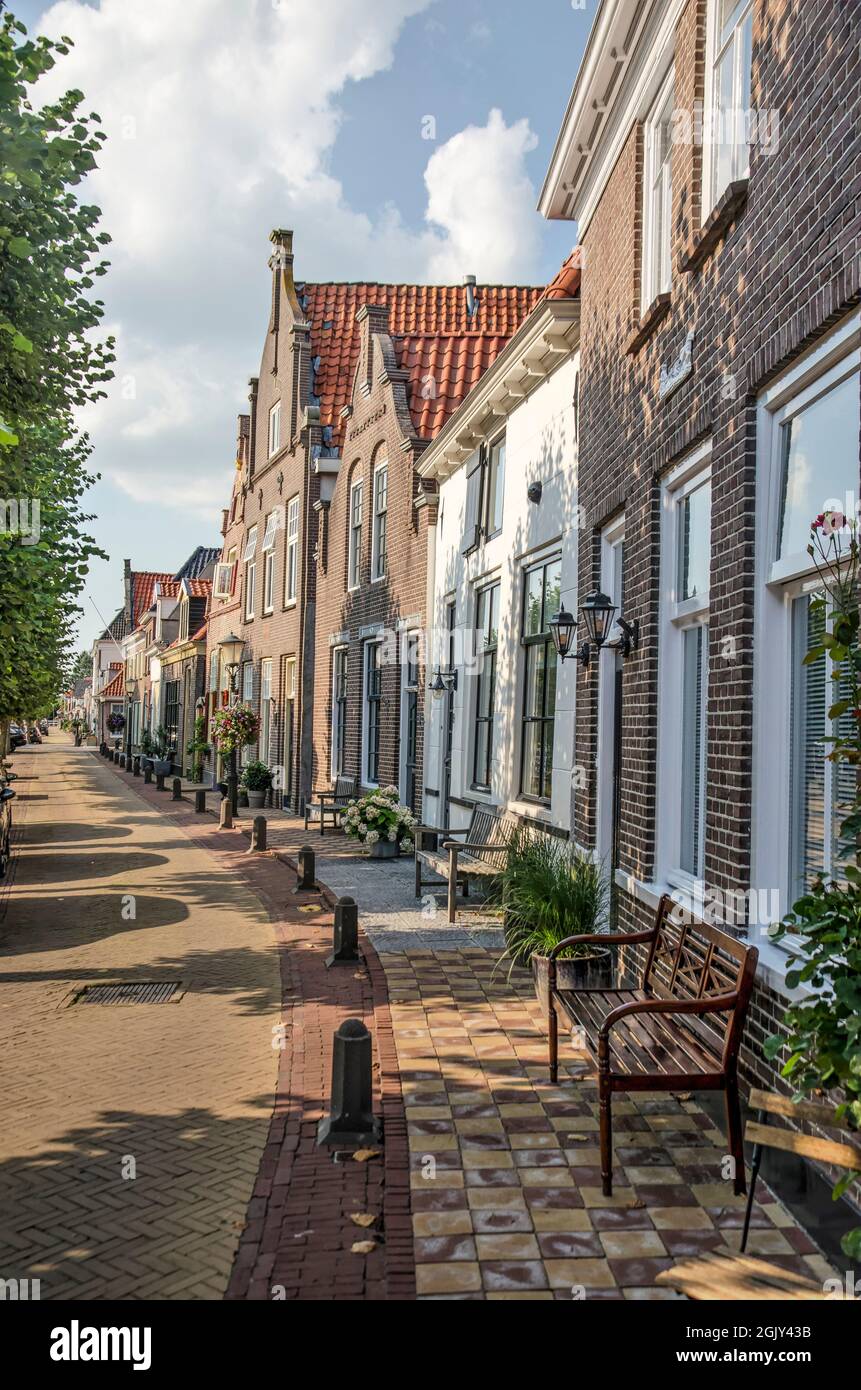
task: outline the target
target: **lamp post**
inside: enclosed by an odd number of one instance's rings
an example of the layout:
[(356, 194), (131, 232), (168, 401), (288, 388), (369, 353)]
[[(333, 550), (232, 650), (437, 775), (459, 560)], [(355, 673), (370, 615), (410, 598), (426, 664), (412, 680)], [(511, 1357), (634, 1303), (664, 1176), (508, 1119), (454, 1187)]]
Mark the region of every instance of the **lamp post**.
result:
[[(238, 676), (244, 642), (232, 633), (218, 643), (223, 663), (228, 675), (231, 708), (238, 703)], [(231, 746), (228, 776), (228, 791), (232, 815), (236, 816), (238, 812), (238, 780), (237, 751), (235, 745)]]
[(132, 744), (131, 739), (131, 707), (132, 697), (136, 689), (136, 682), (130, 678), (125, 681), (126, 702), (127, 706), (126, 717), (126, 753), (127, 765), (130, 761)]

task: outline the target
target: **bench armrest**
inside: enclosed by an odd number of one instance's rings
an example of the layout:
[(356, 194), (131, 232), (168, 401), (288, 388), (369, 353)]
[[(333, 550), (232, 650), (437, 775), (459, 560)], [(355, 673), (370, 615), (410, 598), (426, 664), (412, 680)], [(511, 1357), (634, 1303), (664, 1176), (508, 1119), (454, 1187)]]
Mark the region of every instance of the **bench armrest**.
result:
[(604, 1020), (598, 1032), (598, 1038), (606, 1041), (613, 1026), (624, 1017), (631, 1014), (648, 1013), (677, 1014), (703, 1014), (734, 1009), (739, 999), (738, 991), (729, 994), (689, 1000), (659, 999), (639, 1000), (622, 1005), (611, 1011)]
[(560, 952), (569, 945), (586, 943), (591, 944), (596, 943), (607, 946), (612, 946), (624, 944), (643, 943), (651, 941), (654, 935), (654, 928), (647, 931), (631, 933), (599, 933), (576, 935), (570, 936), (561, 941), (551, 950), (549, 960), (554, 963)]
[(498, 853), (508, 852), (510, 846), (502, 845), (490, 845), (486, 843), (479, 843), (444, 841), (442, 848), (446, 849), (466, 850), (475, 853), (475, 852)]

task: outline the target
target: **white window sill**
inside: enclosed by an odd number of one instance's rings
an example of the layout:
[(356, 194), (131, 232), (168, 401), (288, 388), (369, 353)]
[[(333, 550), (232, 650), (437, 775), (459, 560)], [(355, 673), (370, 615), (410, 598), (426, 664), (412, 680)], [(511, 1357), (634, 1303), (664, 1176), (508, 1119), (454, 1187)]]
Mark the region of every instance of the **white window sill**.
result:
[(284, 605), (284, 610), (295, 608), (297, 605), (297, 599), (293, 598), (295, 599), (285, 600)]
[(383, 582), (387, 577), (386, 573), (381, 575), (378, 575), (371, 579), (371, 583), (375, 584)]

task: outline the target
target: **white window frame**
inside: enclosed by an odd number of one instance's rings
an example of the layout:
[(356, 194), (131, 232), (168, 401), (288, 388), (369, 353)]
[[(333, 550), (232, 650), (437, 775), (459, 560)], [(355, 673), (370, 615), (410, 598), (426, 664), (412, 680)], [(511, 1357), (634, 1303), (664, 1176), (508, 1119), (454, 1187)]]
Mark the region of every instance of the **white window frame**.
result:
[[(241, 703), (253, 706), (253, 661), (247, 660), (242, 663), (240, 673), (240, 681)], [(239, 765), (244, 767), (251, 759), (251, 745), (246, 745), (240, 750)]]
[[(792, 603), (799, 594), (819, 587), (811, 559), (805, 553), (777, 560), (779, 506), (782, 484), (781, 426), (797, 411), (861, 369), (861, 311), (857, 311), (772, 383), (760, 396), (757, 408), (757, 482), (756, 533), (758, 537), (754, 621), (754, 684), (751, 885), (777, 887), (782, 915), (790, 909), (791, 833), (791, 699), (793, 670)], [(785, 952), (760, 939), (760, 948), (769, 954), (770, 963), (785, 968)]]
[[(642, 203), (642, 234), (641, 305), (645, 311), (660, 294), (672, 291), (672, 115), (675, 92), (675, 70), (671, 64), (654, 100), (645, 124)], [(661, 128), (665, 125), (668, 133), (668, 153), (664, 159), (659, 158)], [(665, 255), (669, 264), (664, 266)]]
[(229, 561), (219, 562), (215, 567), (212, 592), (213, 598), (228, 600), (232, 597), (235, 578), (235, 558), (233, 562)]
[(369, 788), (375, 788), (379, 787), (379, 782), (371, 780), (368, 775), (369, 747), (369, 711), (370, 703), (368, 697), (369, 687), (370, 653), (374, 647), (381, 653), (382, 639), (373, 639), (365, 642), (363, 652), (362, 689), (362, 785)]
[(277, 508), (267, 516), (262, 548), (264, 560), (263, 591), (262, 611), (264, 615), (272, 613), (274, 606), (274, 575), (276, 538), (279, 519), (279, 512)]
[[(608, 865), (608, 872), (612, 873), (614, 794), (613, 773), (616, 672), (614, 659), (604, 658), (598, 660), (598, 737), (596, 817), (596, 843), (599, 862)], [(620, 596), (616, 591), (616, 551), (621, 545), (624, 565), (625, 518), (624, 513), (601, 532), (601, 590), (610, 597), (621, 612)]]
[(285, 607), (293, 606), (297, 603), (298, 588), (299, 498), (298, 494), (288, 500), (286, 512), (285, 579)]
[[(348, 524), (349, 528), (348, 547), (348, 570), (347, 574), (348, 590), (352, 592), (361, 588), (361, 561), (364, 512), (363, 478), (353, 482), (350, 488)], [(358, 492), (358, 501), (359, 519), (355, 522), (356, 496)]]
[(719, 28), (720, 0), (709, 0), (706, 52), (706, 89), (703, 115), (710, 128), (710, 138), (706, 138), (703, 145), (702, 218), (703, 224), (720, 199), (729, 183), (748, 177), (750, 169), (750, 147), (748, 143), (736, 144), (733, 151), (730, 179), (723, 187), (716, 187), (718, 162), (714, 123), (716, 114), (719, 124), (718, 134), (722, 134), (723, 118), (718, 102), (717, 66), (731, 44), (735, 46), (732, 112), (737, 116), (741, 99), (746, 86), (748, 107), (740, 109), (749, 109), (752, 65), (752, 46), (751, 51), (751, 70), (744, 76), (741, 71), (742, 29), (754, 10), (754, 0), (739, 0), (732, 17), (732, 26), (722, 43)]
[[(372, 584), (386, 579), (388, 554), (388, 462), (386, 461), (375, 466), (373, 473), (372, 492), (372, 559), (371, 578)], [(386, 541), (382, 556), (382, 569), (380, 565), (380, 533), (382, 529), (381, 518), (385, 517)], [(378, 509), (379, 480), (384, 474), (385, 478), (384, 492), (386, 505)]]
[(270, 409), (268, 420), (268, 457), (272, 457), (281, 449), (281, 427), (282, 403), (279, 399)]
[(343, 769), (338, 770), (336, 753), (339, 745), (341, 733), (341, 713), (339, 701), (337, 696), (338, 682), (338, 672), (339, 656), (346, 655), (348, 663), (349, 646), (345, 644), (340, 644), (332, 649), (332, 697), (330, 729), (331, 746), (330, 751), (330, 772), (333, 783), (339, 775), (344, 775)]
[(260, 664), (259, 732), (258, 747), (258, 758), (269, 765), (269, 747), (270, 739), (272, 706), (271, 702), (272, 688), (272, 658), (263, 658)]
[(243, 555), (243, 560), (245, 567), (244, 615), (246, 620), (252, 620), (255, 615), (256, 563), (256, 552), (258, 528), (256, 524), (249, 528)]
[[(680, 733), (683, 727), (684, 632), (709, 623), (709, 592), (681, 600), (678, 591), (679, 563), (681, 543), (681, 504), (685, 497), (711, 481), (712, 442), (710, 438), (677, 464), (663, 481), (661, 531), (661, 609), (659, 647), (660, 679), (657, 784), (656, 796), (657, 816), (656, 858), (658, 880), (682, 891), (694, 903), (703, 901), (706, 875), (698, 876), (681, 868), (681, 797), (683, 758)], [(707, 681), (704, 696), (704, 764), (702, 771), (702, 802), (700, 810), (700, 842), (705, 859), (705, 818), (708, 782), (706, 774), (708, 752)], [(712, 549), (710, 516), (710, 556)]]

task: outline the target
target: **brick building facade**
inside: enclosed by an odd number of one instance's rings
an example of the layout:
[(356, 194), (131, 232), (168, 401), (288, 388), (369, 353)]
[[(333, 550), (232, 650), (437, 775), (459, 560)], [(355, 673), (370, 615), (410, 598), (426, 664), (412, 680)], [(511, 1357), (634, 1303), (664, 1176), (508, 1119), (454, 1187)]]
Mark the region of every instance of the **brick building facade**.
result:
[(456, 287), (397, 287), (385, 303), (365, 303), (356, 314), (361, 336), (357, 368), (345, 407), (340, 460), (330, 465), (318, 506), (321, 522), (317, 550), (317, 617), (314, 725), (314, 776), (321, 787), (338, 775), (356, 777), (361, 787), (396, 785), (404, 802), (421, 813), (424, 757), (425, 694), (427, 686), (428, 547), (434, 544), (438, 495), (437, 483), (420, 479), (415, 468), (424, 449), (495, 360), (540, 293), (524, 287), (481, 287), (473, 297)]
[[(839, 793), (822, 759), (826, 709), (802, 668), (811, 564), (803, 552), (810, 517), (858, 492), (861, 264), (860, 9), (834, 0), (812, 5), (788, 0), (666, 0), (632, 6), (605, 0), (599, 10), (542, 194), (544, 215), (577, 218), (584, 262), (581, 327), (582, 367), (579, 499), (585, 516), (578, 567), (581, 594), (599, 584), (640, 628), (639, 647), (626, 661), (607, 652), (578, 675), (576, 757), (585, 784), (572, 799), (572, 835), (611, 865), (618, 925), (642, 924), (667, 886), (734, 907), (722, 916), (760, 946), (761, 962), (744, 1060), (747, 1077), (776, 1081), (760, 1050), (786, 999), (785, 956), (767, 939), (766, 926), (790, 905), (812, 872), (829, 869)], [(711, 140), (722, 100), (753, 115), (742, 139)]]

